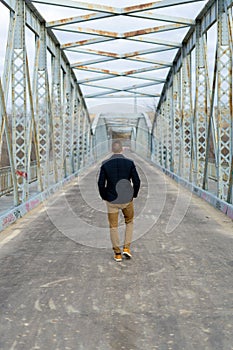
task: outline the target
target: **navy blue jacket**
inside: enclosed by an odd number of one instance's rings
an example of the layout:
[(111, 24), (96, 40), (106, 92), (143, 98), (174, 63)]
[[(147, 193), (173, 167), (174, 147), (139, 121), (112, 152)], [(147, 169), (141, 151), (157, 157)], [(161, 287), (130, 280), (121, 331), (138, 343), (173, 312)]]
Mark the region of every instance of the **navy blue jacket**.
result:
[(133, 161), (125, 157), (121, 154), (113, 154), (108, 160), (104, 161), (101, 167), (98, 182), (98, 186), (100, 195), (103, 200), (106, 200), (112, 203), (122, 204), (130, 202), (132, 199), (137, 197), (140, 186), (140, 179), (137, 172), (135, 165)]

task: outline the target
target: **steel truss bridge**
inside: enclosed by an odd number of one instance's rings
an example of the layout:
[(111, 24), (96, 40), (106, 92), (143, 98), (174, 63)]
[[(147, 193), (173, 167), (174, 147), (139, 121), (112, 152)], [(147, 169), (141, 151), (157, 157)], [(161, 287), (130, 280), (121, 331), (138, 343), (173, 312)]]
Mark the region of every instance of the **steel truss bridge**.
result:
[[(30, 181), (36, 177), (40, 193), (109, 153), (109, 141), (114, 130), (130, 134), (132, 149), (161, 167), (201, 189), (213, 192), (217, 198), (232, 204), (233, 138), (232, 115), (232, 39), (233, 35), (232, 0), (195, 1), (191, 0), (162, 0), (119, 8), (102, 4), (82, 2), (71, 0), (0, 0), (0, 6), (8, 12), (8, 35), (0, 82), (0, 110), (1, 124), (0, 141), (1, 157), (7, 153), (11, 186), (14, 194), (14, 206), (27, 201), (30, 195)], [(101, 112), (92, 123), (87, 106), (89, 100), (99, 98), (121, 100), (129, 98), (151, 98), (156, 100), (153, 120), (144, 113), (107, 113)], [(75, 16), (46, 22), (37, 4), (45, 9), (71, 9)], [(187, 8), (195, 3), (202, 5), (198, 17), (191, 19), (178, 17), (177, 6), (186, 4)], [(184, 37), (173, 41), (168, 39), (174, 32), (186, 29)], [(173, 60), (155, 58), (158, 53), (165, 55), (173, 51)], [(133, 23), (133, 29), (125, 31), (121, 23)], [(106, 23), (111, 23), (113, 30), (106, 30)], [(65, 39), (62, 43), (58, 39), (62, 32)], [(174, 15), (168, 15), (166, 11), (172, 8)], [(119, 49), (123, 42), (125, 50)], [(104, 49), (105, 45), (113, 49)], [(131, 51), (132, 44), (136, 48)]]

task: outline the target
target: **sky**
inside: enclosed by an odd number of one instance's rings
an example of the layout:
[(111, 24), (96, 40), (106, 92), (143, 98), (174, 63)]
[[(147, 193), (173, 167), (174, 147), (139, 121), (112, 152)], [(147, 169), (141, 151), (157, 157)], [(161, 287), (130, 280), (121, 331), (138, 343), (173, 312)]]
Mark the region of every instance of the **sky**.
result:
[[(165, 22), (161, 22), (144, 19), (127, 18), (119, 16), (112, 19), (105, 19), (76, 24), (81, 27), (86, 28), (100, 29), (110, 31), (126, 32), (165, 24)], [(92, 45), (89, 48), (120, 53), (133, 52), (133, 51), (151, 48), (151, 44), (133, 42), (121, 40)], [(45, 19), (48, 21), (87, 14), (87, 11), (38, 4), (33, 3)], [(170, 7), (159, 9), (153, 12), (157, 14), (163, 14), (194, 19), (208, 0), (196, 2), (196, 3)], [(154, 106), (156, 100), (152, 99), (135, 98), (132, 93), (130, 98), (117, 100), (123, 110), (128, 109), (135, 110), (135, 104), (138, 111), (147, 109)], [(130, 61), (126, 60), (109, 61), (94, 66), (106, 69), (121, 71), (150, 66), (150, 64)], [(9, 12), (1, 2), (0, 5), (0, 48), (6, 48), (7, 29), (9, 22)], [(181, 41), (188, 29), (181, 29), (172, 31), (148, 35), (149, 37), (172, 41)], [(116, 99), (107, 100), (99, 99), (87, 99), (87, 104), (91, 112), (101, 109), (108, 111), (109, 107), (116, 104)], [(91, 36), (90, 35), (82, 34), (67, 33), (55, 30), (55, 34), (62, 44), (83, 39)], [(28, 29), (26, 32), (26, 43), (30, 64), (31, 70), (33, 70), (34, 49), (34, 36)], [(147, 58), (172, 62), (177, 50), (171, 50), (160, 53), (144, 55), (142, 56)], [(69, 52), (65, 51), (70, 63), (79, 62), (84, 62), (89, 59), (93, 59), (93, 55)], [(140, 79), (120, 77), (114, 79), (114, 87), (128, 86), (144, 82)], [(210, 71), (212, 71), (212, 60), (215, 43), (214, 37), (216, 36), (214, 28), (209, 35), (208, 48), (210, 60)], [(139, 4), (146, 3), (146, 1), (138, 0), (118, 0), (117, 7), (124, 7)], [(152, 72), (142, 73), (148, 77), (153, 73), (158, 78), (166, 78), (169, 68)], [(92, 3), (116, 6), (116, 0), (91, 0)], [(142, 89), (140, 91), (159, 93), (163, 85), (160, 84), (155, 86)], [(78, 79), (96, 76), (96, 73), (88, 73), (75, 70)], [(3, 69), (5, 50), (0, 50), (0, 75), (2, 75)], [(84, 95), (96, 92), (96, 88), (91, 87), (81, 86)], [(99, 85), (112, 87), (113, 79), (109, 79), (98, 83)]]

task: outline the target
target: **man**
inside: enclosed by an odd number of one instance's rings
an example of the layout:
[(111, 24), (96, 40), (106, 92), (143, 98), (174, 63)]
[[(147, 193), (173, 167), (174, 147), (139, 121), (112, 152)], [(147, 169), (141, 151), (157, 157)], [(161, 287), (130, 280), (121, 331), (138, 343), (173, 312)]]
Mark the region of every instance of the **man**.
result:
[[(108, 213), (108, 218), (110, 230), (110, 236), (114, 253), (114, 258), (117, 262), (122, 261), (122, 257), (118, 231), (118, 218), (119, 210), (122, 210), (124, 217), (126, 226), (125, 231), (125, 237), (123, 249), (123, 255), (127, 258), (131, 258), (132, 256), (130, 249), (130, 245), (132, 240), (134, 211), (133, 198), (137, 197), (140, 186), (140, 179), (133, 161), (123, 156), (122, 151), (122, 145), (120, 141), (114, 141), (112, 147), (113, 155), (106, 161), (101, 166), (98, 182), (99, 193), (102, 199), (106, 201)], [(133, 188), (131, 182), (132, 180)]]

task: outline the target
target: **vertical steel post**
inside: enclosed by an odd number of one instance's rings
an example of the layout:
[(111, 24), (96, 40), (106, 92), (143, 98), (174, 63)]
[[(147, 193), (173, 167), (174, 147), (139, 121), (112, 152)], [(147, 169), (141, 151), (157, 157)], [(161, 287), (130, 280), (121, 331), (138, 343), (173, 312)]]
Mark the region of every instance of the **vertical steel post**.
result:
[(73, 171), (76, 172), (78, 171), (78, 152), (79, 134), (79, 112), (78, 114), (79, 105), (78, 92), (76, 88), (75, 87), (74, 94), (74, 103), (73, 122), (73, 143), (72, 147), (73, 157)]
[(166, 99), (163, 104), (162, 109), (162, 116), (161, 120), (162, 124), (162, 164), (164, 168), (167, 168), (167, 118), (168, 108), (167, 110), (168, 98), (168, 89), (167, 91), (167, 95)]
[(191, 120), (193, 113), (192, 108), (191, 85), (191, 76), (190, 71), (191, 61), (190, 63), (191, 58), (190, 55), (183, 54), (182, 78), (182, 131), (181, 129), (182, 135), (182, 144), (181, 151), (182, 163), (182, 167), (181, 173), (184, 178), (188, 180), (190, 179), (190, 173), (191, 151)]
[(76, 98), (75, 93), (75, 89), (72, 85), (71, 88), (71, 109), (70, 114), (71, 112), (70, 131), (70, 161), (69, 159), (70, 167), (70, 172), (73, 173), (74, 171), (74, 132), (75, 108)]
[(87, 161), (88, 147), (88, 143), (87, 145), (88, 139), (87, 130), (88, 126), (87, 123), (87, 119), (85, 113), (84, 106), (82, 110), (83, 124), (83, 133), (82, 137), (83, 147), (83, 165), (86, 166)]
[(50, 128), (49, 111), (48, 90), (47, 61), (47, 54), (46, 35), (45, 24), (41, 24), (40, 31), (39, 43), (38, 62), (38, 69), (36, 73), (36, 86), (37, 90), (35, 93), (37, 94), (36, 99), (36, 119), (37, 131), (39, 146), (40, 160), (42, 179), (44, 189), (48, 187), (49, 183), (49, 162), (50, 140), (49, 136)]
[(72, 118), (72, 112), (73, 108), (72, 103), (72, 94), (71, 77), (69, 67), (67, 67), (67, 71), (65, 77), (65, 85), (64, 83), (65, 88), (64, 90), (65, 96), (64, 117), (63, 133), (64, 147), (64, 157), (65, 177), (67, 177), (71, 172), (71, 148)]
[(161, 121), (162, 115), (161, 110), (160, 110), (157, 117), (156, 124), (156, 143), (157, 145), (156, 150), (156, 154), (157, 164), (161, 165), (162, 167), (162, 125)]
[(173, 117), (172, 102), (172, 87), (169, 87), (167, 92), (166, 111), (166, 117), (165, 121), (166, 127), (166, 141), (165, 139), (166, 145), (166, 165), (169, 170), (171, 170), (172, 166), (172, 156), (173, 148), (172, 150), (173, 145), (172, 140), (172, 121)]
[(79, 169), (83, 166), (84, 158), (84, 148), (83, 144), (84, 126), (84, 118), (82, 105), (82, 101), (80, 101), (78, 108), (78, 122), (79, 128), (78, 126), (79, 133), (78, 150), (78, 165)]
[(28, 162), (27, 125), (27, 107), (26, 102), (27, 100), (26, 95), (27, 91), (26, 76), (26, 58), (25, 35), (25, 2), (21, 0), (18, 0), (16, 8), (16, 19), (14, 37), (12, 60), (12, 133), (13, 155), (17, 177), (17, 181), (18, 189), (20, 193), (22, 201), (26, 201), (28, 197), (28, 180), (27, 176), (28, 172)]
[(53, 57), (52, 74), (52, 101), (53, 121), (54, 143), (54, 148), (55, 180), (60, 181), (63, 177), (63, 145), (62, 147), (63, 139), (62, 135), (63, 125), (62, 113), (61, 98), (61, 53), (60, 48), (58, 45), (56, 48), (55, 57)]
[(224, 5), (224, 0), (218, 0), (218, 58), (217, 57), (218, 62), (217, 77), (218, 84), (217, 95), (218, 97), (217, 114), (218, 142), (218, 195), (222, 200), (227, 200), (231, 178), (230, 170), (231, 172), (232, 152), (232, 76), (232, 54), (230, 46), (230, 40), (228, 24), (228, 18), (226, 9)]
[(196, 29), (196, 85), (195, 108), (195, 127), (196, 135), (195, 139), (196, 145), (195, 169), (196, 177), (196, 184), (201, 187), (203, 183), (203, 179), (205, 166), (205, 157), (209, 157), (206, 153), (207, 143), (207, 132), (209, 121), (208, 123), (209, 118), (207, 108), (207, 103), (209, 94), (207, 94), (207, 88), (208, 70), (205, 64), (205, 55), (206, 55), (204, 42), (204, 38), (201, 33), (201, 22), (197, 20)]
[(172, 145), (173, 155), (172, 157), (173, 161), (173, 170), (176, 174), (180, 175), (181, 167), (180, 169), (181, 151), (181, 98), (181, 73), (180, 71), (176, 73), (175, 73), (173, 77), (173, 97), (172, 101), (173, 119), (172, 121), (173, 125), (172, 135), (172, 139), (173, 147)]

